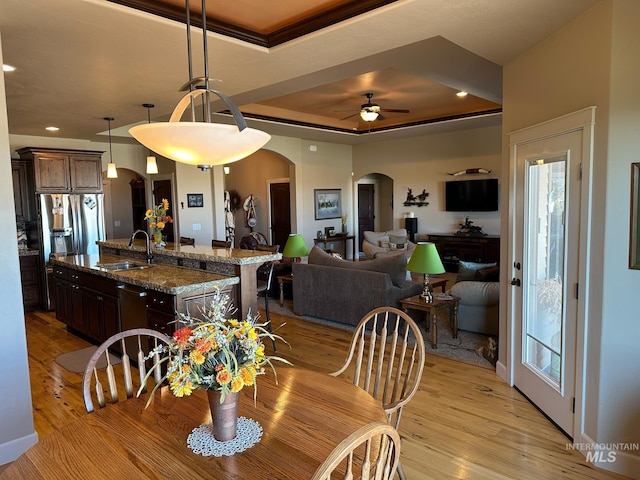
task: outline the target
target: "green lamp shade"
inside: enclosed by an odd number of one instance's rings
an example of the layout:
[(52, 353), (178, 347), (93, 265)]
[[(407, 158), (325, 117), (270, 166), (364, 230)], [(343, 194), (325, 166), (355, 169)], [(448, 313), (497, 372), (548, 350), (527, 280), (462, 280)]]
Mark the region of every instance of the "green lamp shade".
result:
[(430, 274), (436, 274), (445, 272), (444, 268), (434, 243), (428, 242), (419, 242), (414, 250), (406, 267), (406, 270), (417, 273)]
[(290, 234), (285, 245), (282, 255), (284, 257), (294, 258), (306, 256), (309, 254), (308, 248), (301, 234)]

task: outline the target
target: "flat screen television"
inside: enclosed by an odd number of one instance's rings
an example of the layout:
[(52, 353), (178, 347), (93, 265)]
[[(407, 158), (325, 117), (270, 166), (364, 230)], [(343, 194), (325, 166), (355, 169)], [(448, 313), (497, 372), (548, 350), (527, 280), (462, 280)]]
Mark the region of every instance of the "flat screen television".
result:
[(477, 179), (471, 180), (446, 181), (445, 186), (445, 191), (446, 195), (445, 199), (446, 211), (463, 212), (471, 212), (498, 211), (498, 202), (499, 196), (498, 179)]

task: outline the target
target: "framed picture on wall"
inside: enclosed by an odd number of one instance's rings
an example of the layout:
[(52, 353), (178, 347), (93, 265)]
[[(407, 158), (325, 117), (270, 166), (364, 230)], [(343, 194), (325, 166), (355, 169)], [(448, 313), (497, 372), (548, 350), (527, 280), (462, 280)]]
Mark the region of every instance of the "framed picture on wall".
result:
[(630, 239), (629, 262), (629, 268), (640, 270), (640, 163), (631, 163), (631, 194), (630, 227)]
[(314, 189), (315, 213), (315, 220), (342, 218), (341, 189)]
[(203, 194), (187, 194), (187, 202), (188, 208), (197, 207), (203, 207)]

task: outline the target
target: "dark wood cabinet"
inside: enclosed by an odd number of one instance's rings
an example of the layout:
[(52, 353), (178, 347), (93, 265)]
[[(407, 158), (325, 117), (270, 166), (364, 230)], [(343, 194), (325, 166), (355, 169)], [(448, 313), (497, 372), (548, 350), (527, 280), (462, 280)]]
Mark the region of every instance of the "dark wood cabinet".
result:
[(499, 263), (500, 251), (500, 238), (497, 236), (473, 236), (428, 234), (428, 241), (435, 243), (444, 266), (448, 272), (458, 272), (458, 263), (460, 260), (481, 263)]
[(119, 300), (117, 294), (117, 285), (115, 281), (56, 265), (54, 269), (54, 282), (56, 305), (56, 318), (80, 334), (97, 342), (101, 342), (119, 331)]
[(39, 256), (35, 255), (29, 255), (25, 256), (20, 256), (20, 262), (21, 282), (23, 298), (24, 311), (32, 311), (40, 308), (42, 297), (41, 298), (40, 261)]
[(12, 175), (16, 221), (21, 222), (30, 222), (36, 220), (35, 205), (35, 190), (33, 180), (33, 166), (31, 162), (20, 160), (12, 160)]
[(36, 193), (102, 193), (102, 167), (101, 160), (103, 151), (57, 149), (28, 147), (17, 150), (21, 159), (33, 162)]

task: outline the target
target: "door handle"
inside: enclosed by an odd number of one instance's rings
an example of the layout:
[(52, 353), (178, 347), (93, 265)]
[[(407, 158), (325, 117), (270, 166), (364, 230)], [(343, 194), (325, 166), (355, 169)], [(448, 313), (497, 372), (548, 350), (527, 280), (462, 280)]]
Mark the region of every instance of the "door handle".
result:
[(510, 281), (511, 285), (513, 285), (519, 287), (521, 286), (521, 282), (520, 279), (514, 278), (512, 278), (511, 283)]

